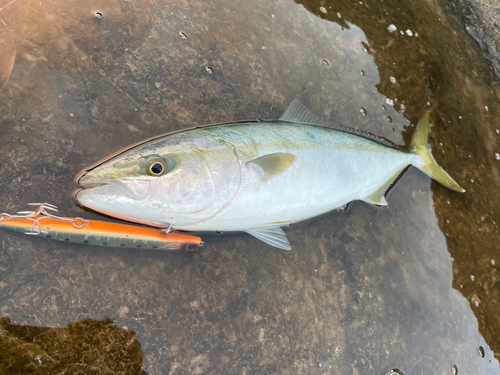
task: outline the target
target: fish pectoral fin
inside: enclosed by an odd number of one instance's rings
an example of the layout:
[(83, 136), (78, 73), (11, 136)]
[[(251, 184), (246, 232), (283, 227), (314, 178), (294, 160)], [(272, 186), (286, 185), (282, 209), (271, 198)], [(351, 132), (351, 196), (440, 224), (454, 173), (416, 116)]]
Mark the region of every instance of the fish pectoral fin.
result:
[(275, 247), (286, 250), (291, 250), (291, 246), (283, 230), (278, 226), (274, 226), (276, 227), (258, 228), (246, 230), (247, 233), (268, 244)]
[(327, 123), (314, 114), (297, 99), (294, 99), (279, 119), (279, 121), (312, 125), (327, 125)]
[(361, 200), (371, 204), (382, 206), (386, 206), (388, 204), (385, 198), (385, 194), (392, 185), (397, 178), (406, 167), (406, 166), (399, 170), (394, 174), (384, 183), (376, 190), (371, 194), (361, 199)]
[(293, 154), (287, 153), (275, 153), (271, 154), (268, 154), (248, 162), (245, 164), (250, 165), (252, 164), (260, 166), (264, 172), (264, 179), (267, 180), (271, 179), (274, 177), (278, 176), (287, 170), (295, 161), (297, 157)]

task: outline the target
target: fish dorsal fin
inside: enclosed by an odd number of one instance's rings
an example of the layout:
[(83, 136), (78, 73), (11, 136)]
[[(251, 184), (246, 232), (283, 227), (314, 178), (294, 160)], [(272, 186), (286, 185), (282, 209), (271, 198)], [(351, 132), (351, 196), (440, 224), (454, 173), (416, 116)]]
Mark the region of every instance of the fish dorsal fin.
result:
[(328, 124), (322, 120), (301, 103), (298, 99), (294, 99), (279, 119), (279, 121), (294, 123), (304, 124), (309, 125), (316, 125), (325, 126)]
[(258, 165), (264, 172), (264, 179), (268, 180), (281, 174), (287, 170), (296, 160), (296, 155), (288, 153), (275, 153), (271, 154), (268, 154), (253, 160), (246, 163), (248, 165)]
[(394, 174), (384, 183), (376, 190), (368, 196), (360, 199), (368, 203), (381, 206), (386, 206), (388, 204), (385, 198), (385, 195), (388, 189), (391, 187), (393, 183), (401, 173), (407, 165), (400, 169)]
[(297, 99), (294, 99), (279, 119), (279, 121), (309, 125), (325, 126), (333, 129), (360, 136), (377, 142), (389, 147), (394, 147), (396, 144), (382, 137), (376, 135), (369, 132), (341, 125), (328, 123), (321, 119), (313, 113)]
[(276, 227), (258, 228), (246, 230), (247, 233), (253, 236), (271, 246), (286, 250), (291, 250), (291, 246), (283, 231), (279, 226), (274, 226)]

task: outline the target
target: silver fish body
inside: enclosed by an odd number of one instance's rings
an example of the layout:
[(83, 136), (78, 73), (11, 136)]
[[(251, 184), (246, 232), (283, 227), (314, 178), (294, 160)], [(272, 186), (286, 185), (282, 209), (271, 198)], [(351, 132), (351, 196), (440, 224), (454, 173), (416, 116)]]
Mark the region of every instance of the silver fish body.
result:
[(211, 126), (164, 136), (136, 146), (85, 172), (78, 180), (83, 189), (77, 193), (76, 199), (82, 205), (111, 216), (160, 227), (191, 231), (245, 231), (274, 246), (290, 250), (290, 245), (280, 227), (323, 214), (355, 200), (360, 200), (379, 205), (387, 205), (384, 195), (387, 189), (408, 165), (414, 165), (452, 189), (464, 191), (453, 179), (436, 164), (427, 146), (428, 114), (420, 122), (408, 151), (402, 151), (360, 136), (326, 127), (321, 121), (295, 100), (277, 122), (245, 123)]

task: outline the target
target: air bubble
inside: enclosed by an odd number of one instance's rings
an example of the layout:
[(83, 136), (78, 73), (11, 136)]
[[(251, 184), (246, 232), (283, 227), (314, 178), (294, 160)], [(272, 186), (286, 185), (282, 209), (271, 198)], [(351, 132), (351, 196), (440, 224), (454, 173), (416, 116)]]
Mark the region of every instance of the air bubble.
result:
[(402, 371), (398, 369), (393, 369), (387, 374), (390, 375), (404, 375)]
[(493, 265), (495, 265), (495, 261), (493, 258), (491, 261), (492, 266)]
[(394, 105), (394, 101), (392, 99), (386, 98), (386, 103), (392, 106)]
[(95, 11), (95, 15), (97, 19), (101, 19), (103, 18), (103, 14), (101, 12), (97, 11), (96, 13)]
[(210, 66), (206, 66), (208, 67), (205, 67), (205, 71), (209, 74), (212, 74), (214, 72), (214, 68)]
[(473, 282), (475, 278), (474, 275), (470, 275), (470, 278)]
[(488, 106), (486, 106), (484, 107), (487, 112), (489, 110)]
[(397, 31), (397, 27), (393, 24), (389, 25), (388, 28), (389, 32), (393, 33), (393, 32)]
[(327, 60), (322, 60), (323, 64), (327, 66), (331, 65), (330, 64)]
[(340, 347), (337, 346), (335, 349), (335, 353), (338, 354), (340, 351)]
[(391, 122), (392, 124), (393, 120), (391, 116), (387, 116), (387, 120), (390, 124)]
[(365, 74), (366, 73), (362, 70), (361, 69), (360, 73), (363, 77)]
[(157, 82), (156, 81), (155, 86), (156, 88), (160, 88), (161, 87), (161, 83)]
[(359, 109), (359, 112), (363, 115), (361, 116), (366, 116), (367, 114), (367, 112), (365, 108), (363, 107)]
[(396, 83), (396, 78), (392, 76), (390, 76), (390, 82), (394, 84)]
[(479, 305), (479, 301), (475, 301), (474, 303), (477, 308)]
[(74, 116), (74, 114), (73, 113), (69, 113), (69, 116), (73, 118)]
[(406, 33), (408, 36), (412, 36), (413, 34), (414, 33), (410, 30), (408, 29), (407, 28)]
[(479, 346), (479, 353), (483, 359), (485, 356), (485, 351), (483, 347), (481, 346)]
[(326, 8), (322, 7), (319, 8), (322, 13), (326, 14), (327, 12)]
[(496, 160), (500, 160), (500, 154), (499, 153), (495, 153), (495, 156)]
[(458, 375), (458, 367), (455, 365), (453, 365), (452, 368), (452, 374), (454, 375)]
[(338, 12), (337, 14), (338, 18), (342, 18), (341, 13)]
[(186, 39), (188, 38), (186, 34), (182, 31), (181, 32), (180, 30), (179, 35), (182, 39)]
[(497, 129), (496, 132), (498, 134), (500, 134), (500, 130)]

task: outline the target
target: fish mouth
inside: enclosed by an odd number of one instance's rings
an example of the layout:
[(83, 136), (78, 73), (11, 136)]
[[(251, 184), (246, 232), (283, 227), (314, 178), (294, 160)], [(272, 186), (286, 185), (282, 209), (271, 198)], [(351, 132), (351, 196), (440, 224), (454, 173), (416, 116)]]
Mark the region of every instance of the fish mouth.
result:
[(74, 181), (78, 186), (71, 194), (72, 198), (76, 201), (78, 205), (83, 206), (85, 206), (79, 201), (78, 197), (78, 194), (88, 189), (90, 189), (105, 185), (106, 185), (106, 182), (100, 182), (85, 180), (85, 176), (87, 175), (88, 171), (89, 170), (82, 170), (76, 177), (75, 175)]
[(95, 180), (88, 177), (86, 180), (84, 174), (77, 182), (80, 187), (73, 191), (73, 198), (81, 205), (85, 205), (79, 200), (78, 195), (84, 192), (84, 194), (90, 194), (102, 196), (122, 196), (138, 201), (145, 199), (149, 191), (150, 186), (150, 182), (141, 180), (139, 181), (128, 181), (106, 180)]
[(85, 189), (89, 189), (97, 187), (104, 185), (106, 185), (109, 183), (106, 181), (98, 181), (100, 182), (92, 181), (80, 181), (79, 179), (78, 184), (82, 189), (81, 190)]

